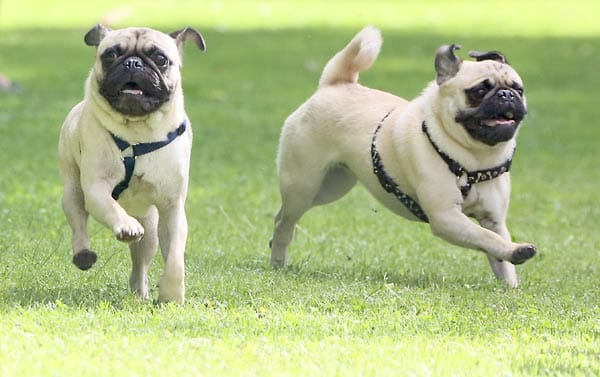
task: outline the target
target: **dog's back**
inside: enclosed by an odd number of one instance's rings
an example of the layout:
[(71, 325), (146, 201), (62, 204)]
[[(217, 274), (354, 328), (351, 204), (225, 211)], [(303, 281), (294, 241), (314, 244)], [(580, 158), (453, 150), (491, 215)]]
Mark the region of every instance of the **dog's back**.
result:
[[(327, 164), (332, 164), (343, 161), (353, 167), (349, 160), (355, 157), (355, 150), (366, 150), (362, 144), (368, 145), (373, 130), (382, 117), (392, 109), (401, 109), (409, 102), (392, 94), (358, 84), (359, 73), (369, 69), (378, 57), (382, 43), (381, 35), (378, 29), (368, 26), (363, 29), (341, 50), (328, 61), (321, 75), (317, 91), (303, 104), (286, 119), (281, 135), (278, 159), (278, 165), (292, 166), (296, 155), (314, 155)], [(287, 165), (285, 159), (291, 160)], [(353, 135), (345, 138), (344, 135)]]

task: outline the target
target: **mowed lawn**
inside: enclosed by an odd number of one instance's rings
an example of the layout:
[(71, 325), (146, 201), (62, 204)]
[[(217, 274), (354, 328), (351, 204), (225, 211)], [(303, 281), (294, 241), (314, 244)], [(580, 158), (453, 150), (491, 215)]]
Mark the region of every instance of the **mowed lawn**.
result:
[[(15, 91), (0, 95), (0, 376), (469, 376), (589, 376), (600, 375), (600, 193), (600, 135), (598, 102), (600, 47), (599, 3), (592, 1), (415, 2), (375, 1), (292, 1), (56, 2), (0, 1), (0, 72), (19, 84)], [(512, 168), (513, 190), (508, 225), (516, 242), (534, 241), (540, 254), (517, 269), (523, 284), (511, 290), (494, 279), (484, 254), (451, 246), (433, 236), (426, 225), (408, 222), (389, 213), (360, 187), (337, 203), (312, 210), (302, 220), (291, 248), (291, 266), (285, 271), (273, 270), (268, 263), (272, 218), (280, 203), (274, 159), (282, 120), (314, 91), (323, 65), (367, 23), (381, 28), (384, 38), (383, 51), (372, 69), (361, 76), (361, 82), (412, 99), (434, 77), (433, 57), (440, 44), (460, 43), (465, 60), (469, 50), (501, 50), (523, 77), (529, 107)], [(67, 112), (82, 97), (83, 83), (93, 63), (94, 49), (83, 44), (83, 35), (99, 20), (115, 26), (146, 25), (168, 32), (189, 25), (202, 31), (208, 46), (206, 53), (186, 47), (183, 74), (187, 108), (195, 132), (187, 210), (190, 229), (186, 258), (186, 305), (162, 305), (138, 300), (128, 292), (129, 254), (127, 247), (113, 239), (111, 232), (91, 220), (92, 243), (100, 258), (92, 270), (81, 273), (70, 261), (70, 230), (60, 208), (61, 190), (56, 152), (59, 129)], [(157, 256), (150, 273), (153, 298), (164, 263)]]

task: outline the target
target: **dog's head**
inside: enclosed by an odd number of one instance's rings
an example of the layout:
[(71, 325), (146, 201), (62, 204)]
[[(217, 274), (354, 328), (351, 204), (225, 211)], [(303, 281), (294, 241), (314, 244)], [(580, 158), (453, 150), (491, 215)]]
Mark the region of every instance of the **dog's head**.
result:
[(147, 115), (157, 110), (164, 104), (170, 100), (173, 92), (178, 86), (180, 81), (181, 51), (185, 41), (190, 40), (194, 42), (200, 50), (205, 51), (205, 43), (200, 33), (192, 28), (187, 28), (174, 32), (169, 35), (149, 28), (128, 28), (116, 30), (112, 30), (102, 25), (97, 25), (86, 34), (84, 39), (86, 44), (97, 47), (96, 63), (92, 72), (92, 78), (98, 82), (98, 90), (114, 110), (126, 116), (134, 117)]
[(435, 65), (440, 96), (445, 103), (442, 111), (449, 112), (443, 116), (452, 117), (454, 121), (462, 125), (469, 135), (476, 140), (491, 146), (510, 140), (514, 137), (521, 122), (527, 113), (527, 109), (522, 80), (515, 70), (509, 65), (505, 57), (497, 51), (485, 52), (470, 52), (469, 55), (476, 61), (463, 61), (455, 55), (455, 51), (461, 47), (456, 45), (441, 46), (436, 55)]

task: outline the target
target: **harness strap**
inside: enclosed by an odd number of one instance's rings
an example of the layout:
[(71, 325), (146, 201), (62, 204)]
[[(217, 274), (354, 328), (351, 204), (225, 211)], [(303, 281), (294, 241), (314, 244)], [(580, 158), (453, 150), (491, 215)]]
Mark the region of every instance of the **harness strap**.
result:
[(132, 177), (135, 166), (135, 157), (131, 156), (123, 157), (123, 162), (125, 169), (125, 176), (124, 180), (119, 183), (113, 190), (111, 195), (113, 199), (118, 200), (119, 196), (124, 190), (128, 188), (129, 183)]
[[(460, 186), (461, 193), (464, 199), (468, 195), (473, 185), (482, 182), (490, 180), (498, 177), (504, 173), (509, 171), (515, 151), (514, 149), (509, 158), (503, 163), (495, 167), (471, 172), (466, 170), (463, 166), (440, 149), (430, 136), (425, 122), (422, 122), (422, 129), (435, 150), (447, 165), (450, 171), (456, 176), (459, 182), (465, 176), (465, 183)], [(428, 222), (427, 216), (417, 201), (401, 190), (399, 186), (385, 171), (382, 159), (376, 147), (376, 137), (384, 122), (394, 110), (391, 110), (382, 118), (374, 132), (371, 145), (371, 154), (373, 167), (373, 171), (385, 191), (392, 194), (416, 217), (424, 222)]]
[(422, 122), (422, 129), (428, 139), (438, 154), (446, 163), (449, 169), (457, 178), (459, 180), (466, 176), (465, 183), (461, 185), (460, 189), (463, 197), (466, 197), (474, 184), (482, 182), (496, 178), (504, 173), (509, 171), (515, 151), (514, 149), (509, 158), (502, 164), (492, 168), (488, 169), (479, 170), (471, 172), (467, 171), (461, 164), (454, 160), (437, 146), (429, 134), (425, 121)]
[(386, 114), (379, 123), (373, 135), (371, 146), (371, 154), (373, 166), (373, 172), (377, 177), (381, 185), (387, 192), (392, 194), (417, 218), (424, 222), (428, 222), (428, 219), (425, 213), (416, 200), (415, 200), (407, 194), (402, 191), (397, 183), (385, 172), (381, 157), (376, 147), (376, 137), (384, 122), (392, 112), (392, 110)]
[(133, 174), (135, 167), (135, 162), (137, 157), (150, 153), (169, 144), (185, 132), (187, 125), (185, 119), (178, 128), (168, 133), (166, 139), (155, 142), (131, 144), (115, 135), (111, 134), (112, 137), (120, 151), (123, 152), (131, 147), (131, 155), (123, 156), (122, 159), (125, 170), (125, 178), (118, 184), (114, 188), (111, 195), (117, 201), (122, 192), (127, 189)]

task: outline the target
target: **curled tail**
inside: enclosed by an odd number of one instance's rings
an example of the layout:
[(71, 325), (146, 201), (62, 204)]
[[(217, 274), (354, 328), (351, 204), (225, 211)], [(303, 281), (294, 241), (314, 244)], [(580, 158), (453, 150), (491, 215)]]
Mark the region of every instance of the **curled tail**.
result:
[(321, 87), (343, 83), (356, 83), (358, 80), (359, 72), (364, 71), (371, 67), (378, 55), (380, 51), (382, 43), (382, 38), (379, 30), (371, 26), (367, 26), (356, 35), (345, 48), (338, 52), (326, 65), (322, 73), (319, 83), (319, 87)]

